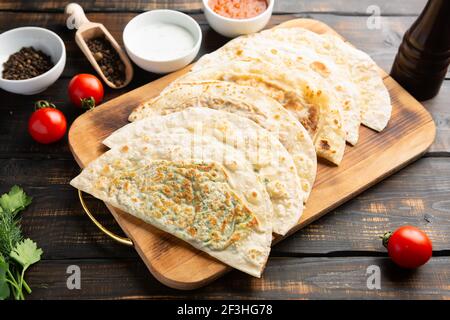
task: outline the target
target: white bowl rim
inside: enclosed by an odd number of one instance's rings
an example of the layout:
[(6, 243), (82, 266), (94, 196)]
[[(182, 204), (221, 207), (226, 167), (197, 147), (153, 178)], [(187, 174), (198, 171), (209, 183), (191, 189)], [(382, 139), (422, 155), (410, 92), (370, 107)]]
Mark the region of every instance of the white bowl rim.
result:
[[(197, 21), (190, 16), (182, 12), (174, 10), (166, 9), (156, 9), (154, 10), (150, 10), (137, 15), (130, 20), (125, 27), (123, 33), (123, 41), (125, 46), (127, 50), (130, 50), (133, 55), (142, 60), (151, 62), (162, 63), (172, 62), (183, 59), (188, 56), (192, 54), (193, 52), (197, 51), (201, 44), (202, 40), (202, 32), (200, 26)], [(197, 32), (198, 38), (196, 42), (190, 50), (185, 54), (175, 58), (171, 59), (163, 59), (159, 60), (151, 59), (144, 57), (138, 54), (131, 50), (127, 40), (127, 30), (133, 21), (139, 17), (146, 15), (164, 13), (162, 12), (178, 15), (189, 21), (193, 22), (194, 25)]]
[(24, 30), (37, 30), (40, 32), (48, 33), (54, 37), (62, 47), (62, 51), (60, 56), (58, 60), (51, 69), (40, 75), (32, 78), (19, 80), (4, 79), (4, 78), (0, 76), (0, 81), (3, 81), (5, 83), (26, 83), (30, 82), (35, 81), (44, 77), (61, 64), (66, 52), (65, 46), (63, 40), (54, 32), (48, 29), (40, 27), (28, 26), (23, 26), (25, 27), (20, 27), (9, 30), (4, 32), (0, 34), (0, 38), (6, 34)]
[(215, 12), (208, 4), (209, 0), (202, 0), (205, 9), (214, 16), (225, 21), (237, 23), (242, 23), (253, 22), (259, 19), (265, 14), (267, 14), (267, 12), (272, 12), (275, 0), (266, 0), (268, 3), (267, 9), (256, 16), (251, 18), (241, 19), (233, 18), (229, 18), (221, 15)]

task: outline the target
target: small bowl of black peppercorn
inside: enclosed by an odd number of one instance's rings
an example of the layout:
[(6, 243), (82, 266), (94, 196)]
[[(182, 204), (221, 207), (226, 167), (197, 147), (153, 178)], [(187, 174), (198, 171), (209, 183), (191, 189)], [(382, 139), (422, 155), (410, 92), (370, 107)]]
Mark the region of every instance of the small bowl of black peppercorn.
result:
[(57, 80), (63, 72), (66, 61), (66, 52), (64, 44), (62, 40), (58, 35), (51, 31), (43, 28), (35, 27), (24, 27), (6, 31), (0, 35), (0, 88), (13, 93), (27, 95), (31, 95), (39, 93), (45, 90)]

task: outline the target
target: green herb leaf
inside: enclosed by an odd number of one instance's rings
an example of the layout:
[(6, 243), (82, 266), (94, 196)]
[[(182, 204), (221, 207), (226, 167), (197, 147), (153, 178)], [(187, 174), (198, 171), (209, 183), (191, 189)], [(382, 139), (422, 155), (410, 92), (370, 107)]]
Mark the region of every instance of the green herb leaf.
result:
[(0, 300), (5, 299), (11, 296), (17, 300), (25, 300), (24, 287), (27, 293), (32, 293), (24, 278), (27, 268), (41, 259), (42, 250), (37, 247), (36, 243), (29, 239), (22, 240), (23, 238), (20, 226), (20, 220), (18, 217), (18, 213), (26, 208), (31, 203), (32, 198), (27, 196), (21, 187), (15, 186), (6, 194), (3, 194), (0, 198)]
[(12, 215), (4, 211), (0, 211), (0, 253), (5, 257), (9, 258), (9, 254), (18, 242), (22, 240), (22, 235), (19, 224), (19, 220), (14, 218)]
[(38, 248), (35, 242), (28, 238), (20, 242), (19, 242), (10, 254), (10, 257), (17, 261), (25, 269), (31, 265), (39, 261), (43, 252), (42, 249)]
[(19, 221), (17, 218), (17, 213), (27, 207), (32, 202), (32, 198), (27, 196), (23, 190), (23, 189), (17, 186), (13, 186), (9, 192), (4, 194), (0, 198), (0, 253), (8, 260), (10, 253), (17, 243), (22, 240), (22, 234), (20, 228)]
[(14, 216), (20, 211), (25, 209), (30, 203), (31, 205), (32, 198), (26, 195), (22, 188), (16, 185), (11, 188), (8, 194), (3, 194), (0, 198), (0, 205), (3, 213), (8, 213)]
[(7, 299), (10, 295), (10, 289), (8, 284), (6, 280), (6, 273), (9, 268), (9, 264), (5, 261), (4, 257), (0, 253), (0, 300), (2, 300)]

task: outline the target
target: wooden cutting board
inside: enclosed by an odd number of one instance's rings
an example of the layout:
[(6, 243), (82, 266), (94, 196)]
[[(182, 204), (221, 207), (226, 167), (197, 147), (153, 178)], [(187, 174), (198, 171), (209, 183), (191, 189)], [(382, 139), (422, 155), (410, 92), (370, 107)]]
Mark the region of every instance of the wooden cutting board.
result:
[[(388, 126), (382, 133), (377, 133), (365, 127), (361, 127), (360, 140), (355, 147), (347, 146), (344, 159), (339, 167), (319, 163), (317, 178), (306, 208), (297, 226), (291, 230), (289, 234), (297, 231), (348, 200), (395, 172), (422, 155), (434, 141), (435, 133), (435, 125), (430, 115), (421, 104), (417, 101), (384, 72), (380, 70), (392, 98), (393, 112)], [(135, 248), (153, 275), (160, 281), (168, 286), (179, 289), (194, 289), (205, 285), (227, 272), (230, 268), (186, 244), (182, 241), (108, 205), (111, 212), (124, 231), (133, 242)], [(108, 150), (100, 142), (114, 131), (128, 123), (127, 119), (132, 110), (141, 103), (157, 95), (172, 81), (188, 71), (188, 67), (139, 88), (104, 104), (84, 114), (75, 120), (69, 131), (69, 142), (71, 150), (81, 168)], [(318, 33), (336, 33), (330, 27), (316, 20), (297, 19), (282, 23), (282, 27), (300, 26)], [(284, 238), (279, 237), (274, 240), (274, 244)]]

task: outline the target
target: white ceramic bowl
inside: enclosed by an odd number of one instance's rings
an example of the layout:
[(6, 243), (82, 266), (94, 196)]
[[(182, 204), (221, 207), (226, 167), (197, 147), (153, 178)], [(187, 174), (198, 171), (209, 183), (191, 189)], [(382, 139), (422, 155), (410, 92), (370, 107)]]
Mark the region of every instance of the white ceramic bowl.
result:
[[(22, 27), (3, 32), (0, 36), (0, 88), (13, 93), (28, 95), (36, 94), (42, 92), (55, 82), (60, 76), (64, 69), (66, 61), (66, 52), (64, 44), (62, 40), (58, 35), (51, 31), (43, 28), (35, 27)], [(7, 80), (2, 78), (3, 63), (7, 61), (10, 55), (18, 52), (21, 48), (30, 46), (42, 51), (51, 57), (54, 67), (45, 73), (33, 78), (22, 80)]]
[(268, 0), (268, 6), (266, 10), (262, 13), (252, 18), (246, 19), (234, 19), (225, 17), (218, 14), (211, 9), (208, 4), (209, 0), (202, 0), (203, 6), (203, 11), (207, 20), (209, 24), (215, 31), (224, 36), (229, 37), (235, 37), (241, 35), (254, 33), (259, 31), (263, 29), (267, 24), (271, 17), (275, 0)]
[[(182, 68), (192, 62), (197, 55), (202, 41), (202, 33), (199, 25), (193, 18), (181, 12), (170, 10), (153, 10), (141, 14), (133, 18), (126, 26), (123, 33), (123, 41), (127, 52), (132, 61), (144, 70), (160, 74), (174, 71)], [(138, 53), (136, 48), (141, 43), (146, 41), (146, 38), (140, 39), (136, 36), (138, 28), (144, 28), (150, 25), (158, 22), (174, 24), (184, 28), (191, 33), (194, 39), (194, 44), (192, 49), (175, 58), (156, 60)], [(156, 42), (154, 45), (157, 46)]]

